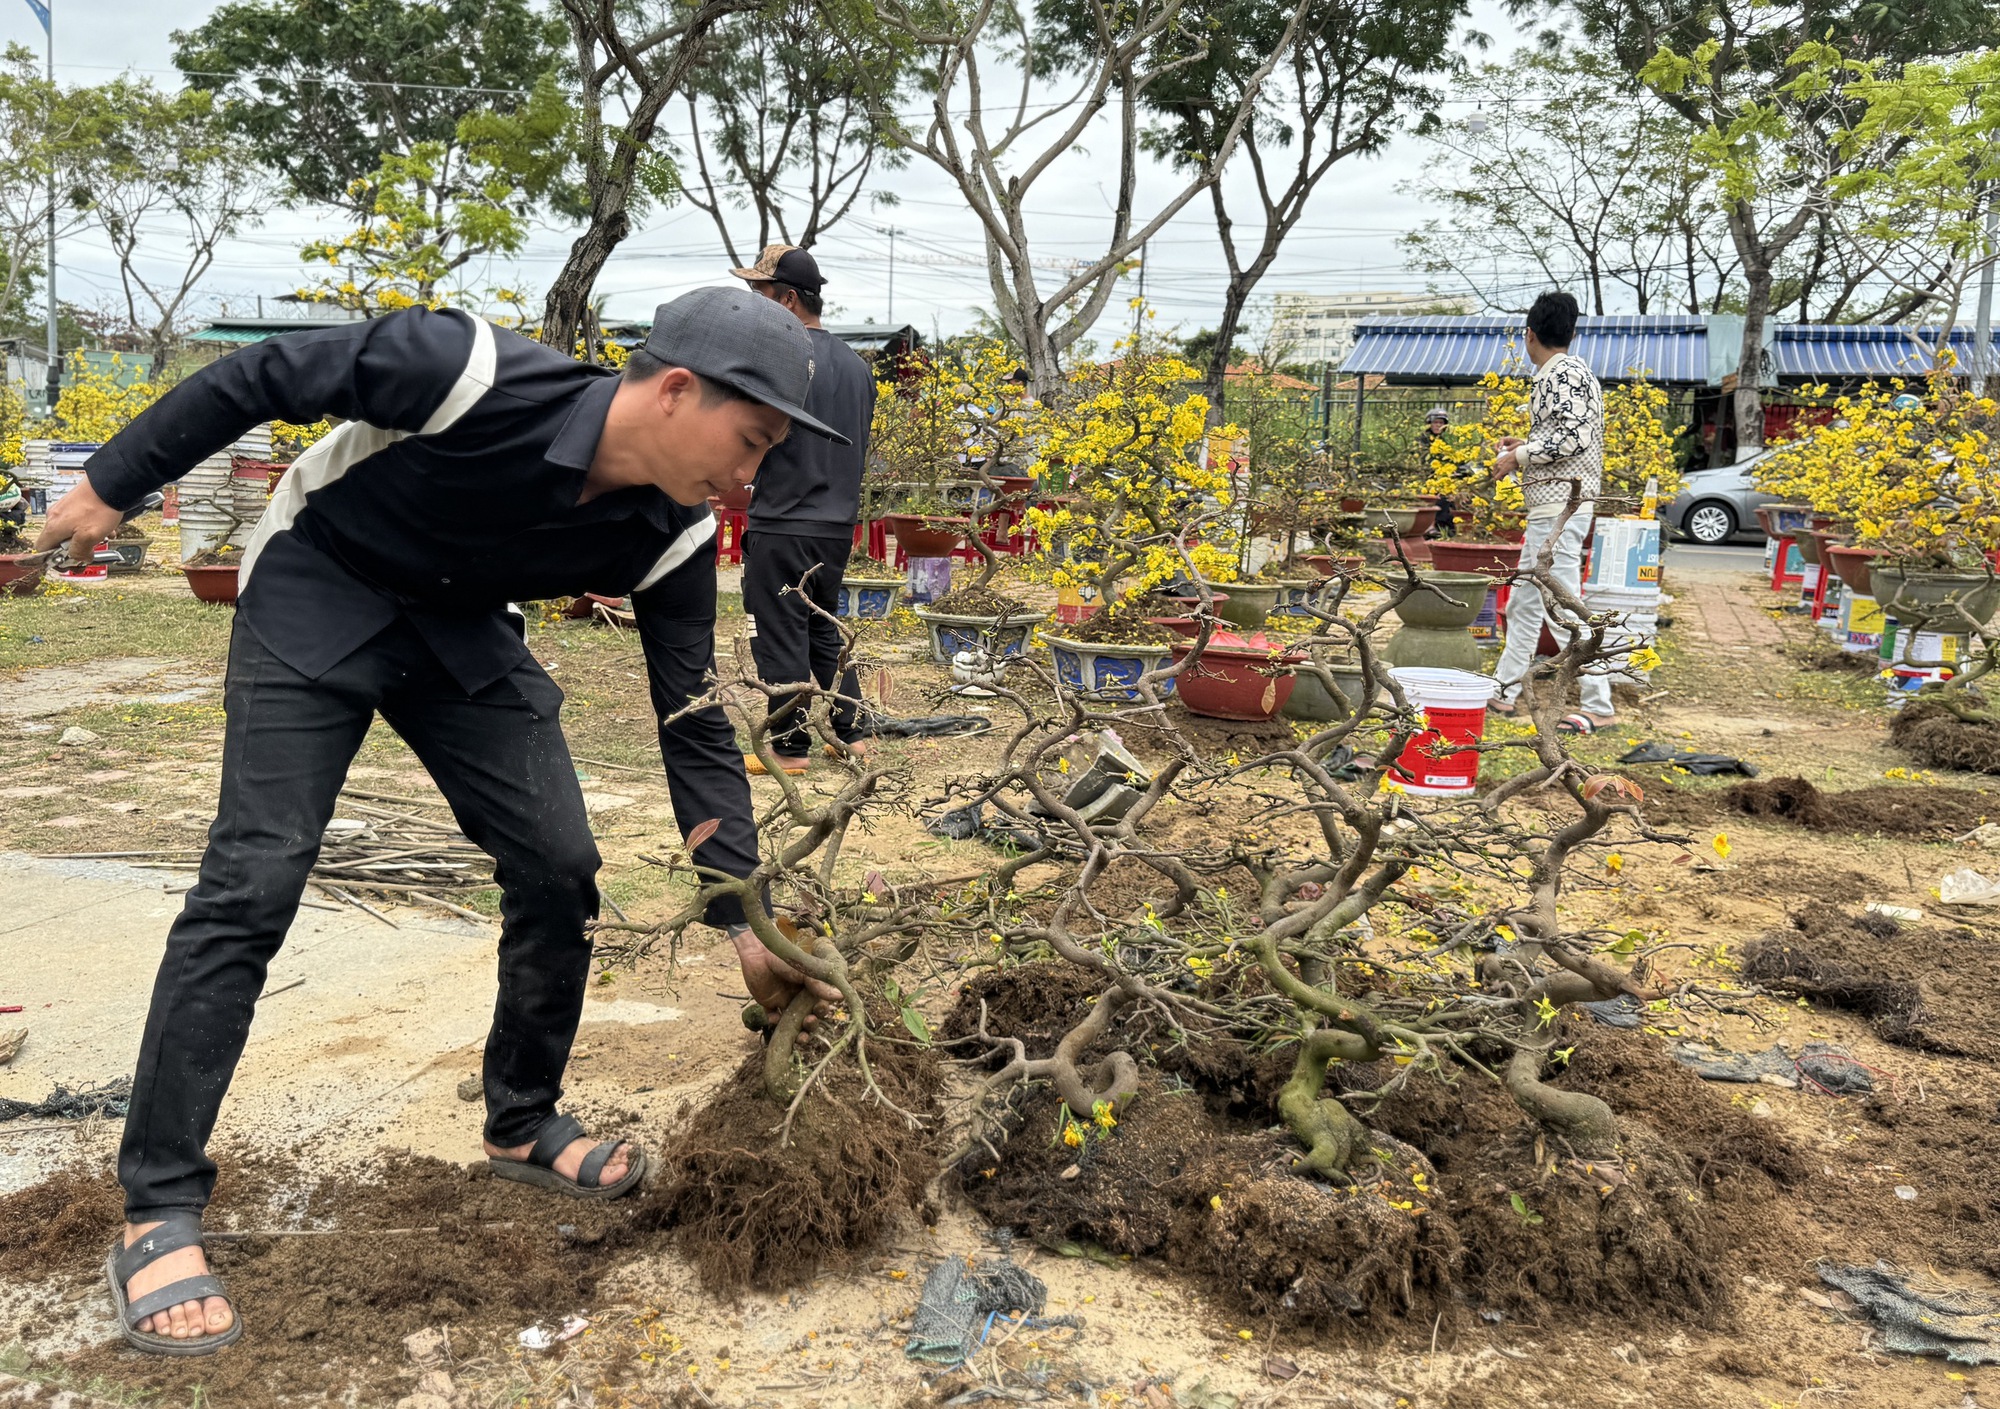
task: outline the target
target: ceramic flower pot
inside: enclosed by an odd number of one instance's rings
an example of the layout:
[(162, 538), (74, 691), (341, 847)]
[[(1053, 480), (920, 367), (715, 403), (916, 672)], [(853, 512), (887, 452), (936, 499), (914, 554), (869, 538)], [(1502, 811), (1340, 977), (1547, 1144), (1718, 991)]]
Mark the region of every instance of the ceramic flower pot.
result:
[(1231, 583), (1226, 598), (1218, 594), (1219, 606), (1218, 613), (1222, 618), (1232, 623), (1252, 628), (1261, 627), (1276, 605), (1279, 589), (1277, 584), (1265, 581), (1246, 581)]
[(883, 518), (889, 531), (909, 556), (928, 558), (947, 557), (960, 545), (969, 521), (961, 518), (892, 514)]
[(1452, 573), (1432, 570), (1418, 573), (1420, 580), (1437, 591), (1415, 590), (1399, 604), (1394, 610), (1405, 625), (1436, 630), (1468, 629), (1483, 607), (1491, 580), (1482, 573)]
[(226, 564), (213, 566), (182, 566), (182, 571), (193, 594), (202, 602), (213, 604), (235, 604), (238, 599), (239, 564)]
[(1912, 571), (1877, 561), (1870, 566), (1870, 577), (1877, 602), (1901, 624), (1926, 630), (1933, 621), (1947, 624), (1948, 604), (1955, 604), (1976, 621), (1984, 623), (2000, 605), (2000, 580), (1981, 574)]
[(26, 596), (36, 591), (43, 581), (47, 559), (40, 554), (27, 553), (23, 554), (0, 554), (0, 595)]
[[(1154, 643), (1084, 643), (1044, 633), (1042, 640), (1051, 650), (1058, 681), (1063, 687), (1089, 698), (1110, 701), (1127, 701), (1140, 699), (1135, 685), (1142, 675), (1161, 666), (1173, 653), (1173, 645)], [(1170, 696), (1178, 682), (1172, 678), (1159, 683), (1158, 694)]]
[[(1275, 652), (1269, 649), (1221, 647), (1211, 642), (1198, 659), (1175, 679), (1178, 697), (1191, 713), (1212, 718), (1256, 722), (1275, 718), (1292, 696), (1297, 681), (1289, 670), (1305, 658), (1301, 653)], [(1194, 650), (1193, 642), (1172, 647), (1175, 662), (1185, 660)]]
[(1871, 565), (1874, 559), (1883, 555), (1884, 550), (1845, 545), (1829, 545), (1826, 551), (1828, 565), (1837, 577), (1859, 595), (1872, 597)]
[(905, 579), (843, 578), (836, 593), (835, 616), (863, 620), (882, 620), (887, 618), (895, 608), (906, 586)]
[(1345, 661), (1331, 663), (1329, 670), (1346, 703), (1332, 693), (1315, 674), (1301, 672), (1293, 676), (1294, 688), (1289, 699), (1281, 708), (1286, 717), (1309, 722), (1332, 722), (1346, 719), (1362, 699), (1364, 686), (1363, 673), (1358, 665)]
[(1390, 531), (1399, 539), (1421, 538), (1434, 523), (1438, 510), (1436, 504), (1418, 505), (1369, 504), (1363, 509), (1363, 527), (1372, 535)]
[(916, 616), (925, 623), (929, 634), (934, 664), (949, 667), (961, 651), (983, 652), (993, 657), (1019, 655), (1025, 651), (1029, 634), (1044, 618), (1040, 613), (1017, 614), (1010, 617), (967, 615), (935, 612), (923, 607), (913, 608)]
[(1523, 548), (1517, 543), (1440, 540), (1430, 544), (1432, 566), (1440, 572), (1460, 574), (1477, 573), (1492, 579), (1507, 580), (1518, 570)]

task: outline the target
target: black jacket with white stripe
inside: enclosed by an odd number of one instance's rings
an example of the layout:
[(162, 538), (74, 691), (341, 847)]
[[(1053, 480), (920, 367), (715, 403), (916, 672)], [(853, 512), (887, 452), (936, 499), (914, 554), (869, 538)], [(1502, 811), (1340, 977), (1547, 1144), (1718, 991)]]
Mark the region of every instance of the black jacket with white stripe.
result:
[[(315, 679), (398, 618), (407, 615), (468, 694), (494, 683), (528, 655), (511, 602), (593, 592), (633, 598), (657, 716), (667, 720), (703, 690), (714, 661), (714, 521), (705, 505), (687, 509), (652, 487), (621, 490), (578, 504), (617, 382), (614, 375), (460, 312), (413, 308), (383, 318), (271, 338), (202, 368), (148, 409), (88, 461), (86, 476), (107, 505), (128, 508), (269, 419), (306, 424), (331, 416), (344, 422), (292, 465), (244, 547), (239, 611), (259, 639), (284, 662)], [(684, 833), (710, 817), (724, 824), (696, 856), (700, 864), (740, 876), (755, 868), (756, 836), (742, 758), (725, 715), (709, 708), (660, 726), (660, 737), (677, 819)], [(710, 910), (714, 924), (740, 917), (729, 901)]]

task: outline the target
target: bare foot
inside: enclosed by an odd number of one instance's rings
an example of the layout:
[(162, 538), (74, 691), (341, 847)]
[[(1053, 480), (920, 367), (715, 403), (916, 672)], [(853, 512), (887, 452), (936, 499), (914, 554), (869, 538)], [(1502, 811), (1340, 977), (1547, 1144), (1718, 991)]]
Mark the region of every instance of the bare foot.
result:
[[(577, 1179), (583, 1159), (601, 1142), (586, 1136), (572, 1141), (556, 1158), (554, 1165), (555, 1172), (572, 1181)], [(598, 1178), (600, 1187), (615, 1184), (627, 1174), (629, 1167), (628, 1146), (622, 1142), (606, 1163)], [(482, 1146), (489, 1157), (527, 1160), (534, 1147), (534, 1142), (511, 1148), (500, 1147), (486, 1140)]]
[[(224, 1297), (211, 1297), (183, 1302), (139, 1322), (136, 1328), (142, 1332), (180, 1339), (222, 1334), (234, 1323), (233, 1309)], [(185, 1278), (203, 1275), (209, 1270), (202, 1247), (194, 1246), (170, 1252), (139, 1271), (125, 1284), (128, 1303)], [(128, 1248), (162, 1224), (157, 1222), (126, 1225), (125, 1243)]]

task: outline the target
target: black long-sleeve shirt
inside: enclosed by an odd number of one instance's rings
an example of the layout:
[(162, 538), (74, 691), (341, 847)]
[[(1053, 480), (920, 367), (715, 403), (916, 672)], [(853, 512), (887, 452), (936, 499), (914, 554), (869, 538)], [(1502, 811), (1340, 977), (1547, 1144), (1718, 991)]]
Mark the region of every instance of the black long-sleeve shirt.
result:
[[(706, 506), (683, 507), (652, 487), (618, 490), (578, 504), (617, 383), (615, 376), (462, 313), (414, 308), (379, 319), (271, 338), (201, 369), (139, 416), (88, 461), (85, 474), (107, 505), (128, 508), (268, 419), (307, 424), (330, 415), (346, 421), (294, 463), (244, 547), (239, 611), (266, 648), (314, 679), (403, 615), (411, 621), (468, 694), (494, 682), (528, 655), (512, 602), (591, 592), (633, 598), (655, 708), (663, 722), (701, 692), (714, 667), (714, 521)], [(675, 812), (684, 834), (711, 817), (722, 826), (695, 854), (700, 865), (743, 877), (756, 866), (756, 831), (741, 753), (723, 711), (711, 707), (661, 725), (659, 735)], [(733, 899), (710, 907), (711, 924), (742, 918)]]
[(759, 532), (815, 537), (836, 537), (848, 534), (858, 520), (861, 483), (877, 395), (873, 375), (867, 363), (845, 343), (824, 329), (809, 329), (816, 366), (804, 410), (847, 436), (851, 444), (843, 446), (818, 435), (792, 435), (769, 451), (759, 471), (747, 515), (748, 527)]

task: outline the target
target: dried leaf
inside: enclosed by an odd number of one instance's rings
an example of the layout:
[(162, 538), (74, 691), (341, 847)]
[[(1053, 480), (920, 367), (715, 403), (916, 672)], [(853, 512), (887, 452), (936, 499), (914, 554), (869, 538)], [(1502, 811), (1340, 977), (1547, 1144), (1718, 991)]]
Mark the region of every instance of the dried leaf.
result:
[(1631, 780), (1618, 775), (1602, 774), (1588, 779), (1581, 788), (1581, 794), (1586, 802), (1594, 801), (1607, 792), (1617, 797), (1622, 796), (1634, 803), (1644, 802), (1644, 791)]
[(712, 818), (698, 824), (687, 836), (686, 846), (689, 851), (693, 852), (713, 837), (720, 828), (720, 819)]
[(878, 702), (886, 708), (890, 704), (893, 692), (893, 677), (888, 667), (883, 667), (878, 670), (876, 681)]
[(0, 1030), (0, 1066), (4, 1066), (11, 1062), (20, 1052), (28, 1034), (28, 1029), (24, 1027), (10, 1030)]

